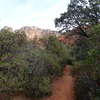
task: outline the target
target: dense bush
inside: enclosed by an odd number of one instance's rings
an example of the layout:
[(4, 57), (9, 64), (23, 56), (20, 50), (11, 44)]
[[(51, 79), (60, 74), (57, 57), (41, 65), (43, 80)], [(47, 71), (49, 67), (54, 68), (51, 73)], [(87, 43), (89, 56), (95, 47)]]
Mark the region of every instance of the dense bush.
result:
[(88, 42), (87, 38), (81, 37), (73, 47), (73, 54), (74, 60), (79, 61), (86, 59), (88, 52), (88, 51), (90, 47), (89, 40)]
[(61, 66), (65, 66), (67, 64), (72, 64), (72, 59), (73, 61), (72, 54), (72, 48), (71, 47), (66, 45), (62, 43), (55, 37), (51, 36), (52, 37), (49, 37), (46, 47), (47, 50), (53, 54), (56, 55), (59, 60), (59, 61), (61, 65)]
[(100, 95), (98, 95), (100, 92), (100, 60), (99, 62), (100, 56), (100, 25), (97, 25), (95, 26), (90, 29), (89, 28), (89, 32), (91, 32), (92, 33), (90, 37), (87, 39), (87, 43), (89, 43), (89, 47), (87, 51), (84, 51), (86, 48), (83, 48), (84, 50), (82, 50), (83, 52), (80, 53), (84, 53), (84, 52), (88, 54), (84, 57), (86, 58), (81, 60), (76, 61), (75, 70), (77, 70), (78, 74), (79, 77), (77, 77), (76, 86), (75, 85), (76, 93), (76, 100), (96, 100), (97, 98), (100, 99)]
[(0, 33), (0, 93), (10, 93), (12, 94), (20, 91), (24, 92), (27, 96), (41, 97), (43, 96), (50, 95), (51, 93), (51, 83), (54, 77), (58, 76), (63, 74), (63, 68), (62, 66), (66, 64), (71, 63), (70, 50), (69, 48), (68, 48), (57, 40), (55, 37), (50, 37), (50, 39), (45, 43), (49, 43), (46, 45), (46, 49), (42, 49), (37, 46), (33, 42), (26, 39), (26, 35), (24, 33), (14, 32), (10, 32), (6, 30), (2, 30)]
[[(52, 79), (56, 76), (60, 75), (61, 72), (62, 74), (61, 65), (60, 67), (59, 63), (55, 57), (51, 54), (46, 53), (46, 51), (44, 50), (42, 50), (38, 48), (39, 49), (35, 49), (30, 51), (26, 53), (26, 57), (23, 58), (25, 58), (25, 59), (28, 63), (27, 69), (28, 75), (28, 79), (26, 80), (28, 80), (25, 86), (25, 88), (26, 92), (29, 88), (30, 92), (29, 94), (30, 94), (36, 97), (39, 97), (51, 94), (50, 84), (51, 84)], [(23, 55), (25, 56), (25, 54)]]
[[(50, 85), (53, 78), (56, 76), (60, 75), (62, 73), (61, 66), (60, 67), (59, 63), (55, 57), (52, 56), (54, 55), (48, 54), (42, 50), (39, 49), (25, 50), (25, 47), (22, 54), (22, 52), (18, 54), (14, 55), (13, 56), (9, 54), (9, 55), (4, 55), (6, 56), (2, 57), (2, 61), (0, 63), (0, 90), (1, 92), (6, 91), (11, 92), (22, 91), (26, 93), (27, 95), (31, 94), (29, 95), (36, 97), (44, 96), (51, 93), (50, 89)], [(27, 91), (29, 90), (30, 92)], [(7, 56), (7, 58), (5, 57)]]
[(23, 45), (26, 40), (26, 36), (23, 32), (22, 34), (6, 31), (8, 30), (2, 30), (4, 31), (0, 31), (0, 58), (3, 54), (8, 53), (15, 53), (16, 52), (16, 48), (17, 49), (22, 45)]

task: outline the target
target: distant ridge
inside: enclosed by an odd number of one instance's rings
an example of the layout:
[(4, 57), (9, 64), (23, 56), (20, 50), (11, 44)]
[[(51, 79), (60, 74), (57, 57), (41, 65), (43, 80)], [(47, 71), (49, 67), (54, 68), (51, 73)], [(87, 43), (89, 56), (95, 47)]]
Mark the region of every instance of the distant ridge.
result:
[(37, 39), (42, 38), (46, 36), (50, 36), (54, 35), (55, 36), (59, 36), (59, 32), (47, 29), (43, 29), (33, 26), (25, 26), (19, 29), (15, 30), (13, 30), (13, 28), (6, 26), (3, 28), (1, 29), (5, 29), (11, 32), (24, 32), (26, 35), (28, 39), (32, 39), (37, 38)]

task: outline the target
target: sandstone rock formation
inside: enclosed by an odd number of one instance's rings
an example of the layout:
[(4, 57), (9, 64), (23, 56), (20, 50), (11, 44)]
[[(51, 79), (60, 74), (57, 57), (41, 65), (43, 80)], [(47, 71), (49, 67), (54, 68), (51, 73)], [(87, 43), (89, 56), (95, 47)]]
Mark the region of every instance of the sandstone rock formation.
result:
[(51, 35), (55, 36), (59, 36), (59, 33), (57, 31), (53, 31), (48, 29), (41, 29), (33, 26), (29, 27), (30, 26), (25, 26), (19, 29), (13, 31), (13, 28), (6, 26), (0, 30), (6, 30), (12, 32), (20, 32), (18, 33), (24, 32), (26, 35), (28, 40), (29, 39), (30, 40), (35, 39), (39, 39), (44, 37), (53, 36)]
[(28, 39), (39, 39), (44, 37), (53, 36), (51, 35), (58, 36), (59, 36), (59, 33), (57, 31), (53, 31), (45, 29), (41, 29), (33, 26), (32, 27), (24, 26), (26, 27), (22, 27), (21, 29), (15, 31), (24, 32), (25, 33)]

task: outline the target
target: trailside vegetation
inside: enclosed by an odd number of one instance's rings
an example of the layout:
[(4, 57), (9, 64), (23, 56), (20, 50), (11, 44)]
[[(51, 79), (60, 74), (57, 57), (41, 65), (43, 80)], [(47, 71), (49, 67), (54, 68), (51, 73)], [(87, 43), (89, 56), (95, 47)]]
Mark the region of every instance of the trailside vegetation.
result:
[[(45, 48), (38, 47), (35, 43), (36, 42), (27, 40), (26, 36), (24, 33), (14, 32), (10, 32), (7, 30), (1, 30), (0, 33), (0, 93), (14, 94), (18, 92), (22, 92), (27, 96), (35, 97), (37, 98), (45, 96), (51, 95), (51, 85), (52, 81), (55, 77), (60, 76), (63, 74), (63, 69), (65, 65), (65, 64), (69, 63), (69, 60), (71, 63), (71, 54), (69, 49), (67, 50), (68, 47), (67, 47), (62, 43), (55, 37), (49, 37), (47, 41), (47, 44), (45, 44)], [(63, 58), (62, 56), (63, 54)]]

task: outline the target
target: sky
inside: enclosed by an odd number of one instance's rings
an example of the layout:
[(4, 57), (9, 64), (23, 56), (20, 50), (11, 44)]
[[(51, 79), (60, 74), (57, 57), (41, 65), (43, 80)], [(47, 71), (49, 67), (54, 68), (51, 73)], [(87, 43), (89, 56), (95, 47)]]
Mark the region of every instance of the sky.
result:
[(40, 28), (49, 29), (55, 30), (54, 19), (60, 16), (60, 14), (66, 11), (67, 10), (67, 6), (69, 2), (69, 0), (0, 0), (0, 28), (4, 27), (5, 26), (9, 26), (15, 29), (17, 29), (24, 26), (35, 26)]

